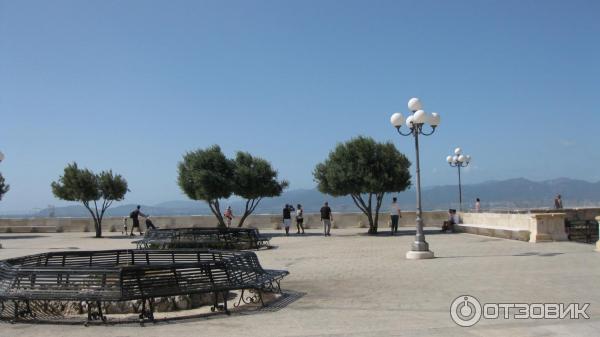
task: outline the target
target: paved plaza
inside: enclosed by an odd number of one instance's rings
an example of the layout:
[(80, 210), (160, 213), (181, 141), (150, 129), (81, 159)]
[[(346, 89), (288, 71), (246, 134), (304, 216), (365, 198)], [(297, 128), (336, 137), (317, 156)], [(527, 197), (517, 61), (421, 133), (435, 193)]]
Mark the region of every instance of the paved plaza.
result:
[[(276, 236), (270, 241), (276, 248), (257, 252), (264, 268), (289, 270), (291, 274), (281, 282), (286, 294), (266, 308), (235, 310), (230, 317), (220, 314), (191, 316), (183, 319), (160, 321), (156, 324), (147, 323), (144, 327), (132, 322), (121, 322), (85, 327), (81, 324), (0, 323), (0, 336), (109, 336), (113, 337), (138, 336), (392, 336), (600, 336), (600, 293), (596, 284), (600, 278), (600, 253), (594, 252), (594, 246), (568, 242), (532, 243), (466, 234), (440, 234), (434, 229), (427, 229), (429, 243), (438, 258), (431, 260), (407, 261), (404, 257), (415, 232), (404, 227), (398, 236), (381, 235), (376, 237), (364, 235), (365, 229), (335, 229), (332, 237), (323, 237), (318, 230), (309, 230), (305, 236), (282, 236), (280, 232), (262, 231)], [(454, 298), (466, 294), (474, 296), (482, 303), (572, 303), (589, 303), (589, 319), (571, 320), (482, 320), (471, 328), (458, 327), (450, 318), (449, 309)], [(114, 233), (107, 233), (104, 239), (92, 239), (93, 233), (30, 234), (0, 234), (0, 259), (48, 251), (84, 249), (134, 248), (130, 239)]]

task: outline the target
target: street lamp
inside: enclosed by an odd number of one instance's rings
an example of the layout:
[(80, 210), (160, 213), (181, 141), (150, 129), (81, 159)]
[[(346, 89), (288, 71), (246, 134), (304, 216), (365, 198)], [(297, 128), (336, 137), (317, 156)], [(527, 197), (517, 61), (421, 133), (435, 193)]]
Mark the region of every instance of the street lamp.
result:
[[(406, 253), (406, 259), (428, 259), (434, 257), (434, 253), (429, 250), (428, 244), (425, 239), (423, 227), (421, 197), (420, 180), (419, 143), (419, 135), (429, 136), (434, 133), (435, 129), (440, 123), (440, 117), (438, 113), (427, 114), (423, 109), (421, 102), (418, 98), (411, 98), (408, 103), (408, 107), (412, 114), (405, 119), (400, 112), (394, 113), (390, 119), (391, 124), (396, 128), (398, 133), (403, 136), (413, 136), (415, 141), (416, 157), (416, 199), (417, 203), (416, 226), (416, 233), (415, 240), (412, 244), (411, 250)], [(432, 129), (428, 132), (424, 132), (423, 128), (425, 124), (429, 124)], [(400, 129), (404, 123), (408, 129), (407, 133), (403, 133)]]
[(472, 156), (462, 154), (462, 149), (458, 146), (454, 151), (454, 155), (447, 156), (447, 161), (451, 167), (457, 167), (458, 171), (458, 176), (459, 198), (459, 211), (462, 211), (462, 199), (461, 176), (461, 167), (465, 167), (469, 165)]

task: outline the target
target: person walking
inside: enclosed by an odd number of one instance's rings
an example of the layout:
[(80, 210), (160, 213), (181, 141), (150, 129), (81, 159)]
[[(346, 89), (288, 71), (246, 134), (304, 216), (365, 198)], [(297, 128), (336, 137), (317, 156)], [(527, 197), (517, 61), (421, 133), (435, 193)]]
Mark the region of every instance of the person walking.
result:
[(331, 228), (331, 222), (333, 219), (331, 209), (328, 204), (328, 202), (325, 202), (323, 207), (320, 209), (321, 219), (324, 229), (324, 235), (327, 236), (331, 236), (330, 232)]
[[(301, 204), (297, 204), (296, 215), (297, 230), (297, 234), (305, 234), (305, 232), (303, 224), (303, 211), (302, 206)], [(301, 233), (300, 231), (301, 229)]]
[(393, 196), (392, 203), (390, 208), (391, 228), (391, 235), (393, 235), (398, 232), (398, 227), (399, 219), (401, 216), (401, 210), (397, 202), (397, 198)]
[(476, 198), (475, 208), (475, 212), (479, 213), (480, 211), (481, 213), (481, 206), (480, 199), (478, 198)]
[(560, 194), (558, 194), (554, 200), (554, 208), (557, 209), (561, 209), (563, 208), (563, 204), (562, 199)]
[(228, 206), (228, 207), (224, 213), (224, 216), (226, 220), (227, 225), (228, 229), (231, 225), (232, 220), (234, 216), (232, 211), (231, 206)]
[(286, 235), (287, 236), (289, 236), (289, 230), (291, 223), (291, 212), (290, 205), (286, 204), (283, 210), (283, 223)]
[(139, 216), (148, 217), (143, 213), (141, 211), (141, 206), (137, 205), (136, 209), (130, 213), (130, 217), (132, 220), (132, 224), (130, 236), (134, 236), (133, 232), (135, 227), (137, 227), (140, 235), (144, 234), (142, 233), (139, 221)]

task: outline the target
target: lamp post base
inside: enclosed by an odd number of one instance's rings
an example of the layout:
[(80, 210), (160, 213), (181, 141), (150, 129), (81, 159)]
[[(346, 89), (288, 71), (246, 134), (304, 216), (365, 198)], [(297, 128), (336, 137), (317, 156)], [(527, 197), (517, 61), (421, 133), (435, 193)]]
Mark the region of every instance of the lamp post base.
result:
[(429, 259), (430, 259), (434, 258), (434, 253), (431, 251), (417, 251), (411, 250), (406, 253), (406, 259), (410, 260)]

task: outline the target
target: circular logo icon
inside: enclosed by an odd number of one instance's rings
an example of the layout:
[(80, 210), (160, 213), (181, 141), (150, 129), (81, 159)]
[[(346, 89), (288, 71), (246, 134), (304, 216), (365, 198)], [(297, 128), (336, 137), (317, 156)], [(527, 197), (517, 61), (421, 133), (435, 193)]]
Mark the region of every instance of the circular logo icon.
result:
[(480, 303), (477, 299), (472, 296), (468, 295), (463, 295), (458, 297), (452, 302), (450, 310), (451, 317), (454, 322), (458, 325), (464, 327), (469, 327), (474, 325), (481, 319), (482, 313), (482, 308)]

